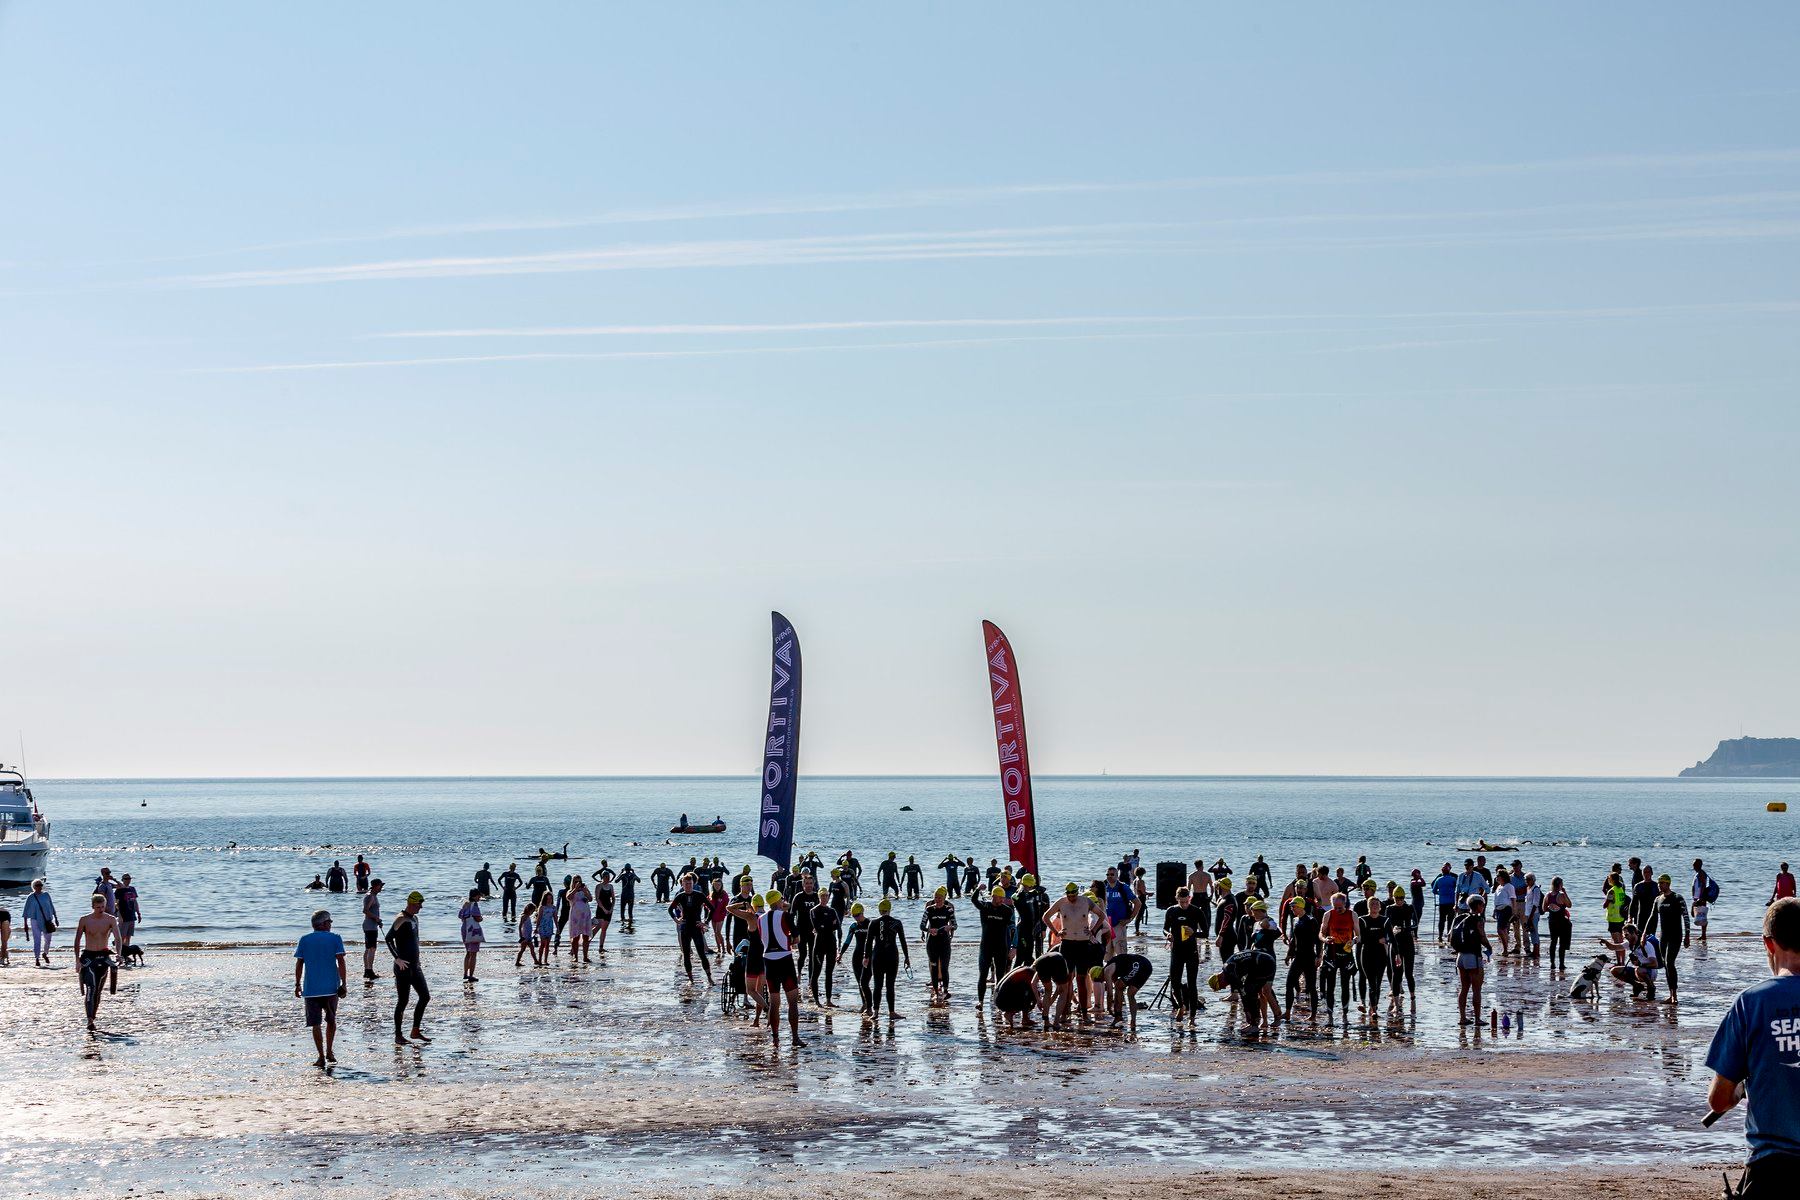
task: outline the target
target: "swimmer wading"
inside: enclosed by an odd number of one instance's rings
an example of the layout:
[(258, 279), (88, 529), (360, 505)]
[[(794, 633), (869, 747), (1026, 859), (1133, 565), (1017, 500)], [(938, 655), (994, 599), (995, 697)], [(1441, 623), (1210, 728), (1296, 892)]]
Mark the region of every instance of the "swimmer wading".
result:
[(1037, 873), (1034, 817), (1025, 725), (1016, 661), (1004, 633), (990, 621), (982, 622), (999, 760), (999, 769), (1010, 859), (1021, 864), (1025, 873)]
[(757, 853), (785, 868), (790, 864), (795, 814), (801, 691), (801, 654), (793, 626), (778, 612), (772, 612), (772, 676), (769, 713), (765, 731)]

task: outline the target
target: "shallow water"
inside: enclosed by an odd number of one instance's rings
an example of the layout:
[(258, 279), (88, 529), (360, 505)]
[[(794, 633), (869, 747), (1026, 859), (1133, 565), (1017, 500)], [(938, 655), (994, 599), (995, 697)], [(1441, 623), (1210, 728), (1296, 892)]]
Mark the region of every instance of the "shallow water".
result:
[[(571, 842), (576, 861), (551, 870), (631, 864), (644, 876), (660, 860), (677, 866), (693, 855), (721, 854), (733, 867), (753, 860), (756, 790), (748, 779), (497, 779), (493, 780), (45, 781), (34, 788), (54, 827), (50, 883), (64, 910), (84, 894), (101, 864), (132, 873), (146, 905), (140, 943), (286, 941), (322, 898), (302, 886), (336, 860), (366, 854), (393, 894), (418, 888), (433, 899), (424, 916), (427, 936), (452, 936), (455, 905), (481, 862), (529, 864), (536, 848)], [(1459, 841), (1521, 839), (1520, 855), (1541, 881), (1564, 874), (1583, 919), (1597, 916), (1592, 900), (1609, 863), (1641, 854), (1685, 884), (1693, 857), (1703, 857), (1723, 888), (1714, 928), (1746, 931), (1757, 923), (1778, 862), (1800, 852), (1799, 815), (1765, 813), (1769, 799), (1799, 799), (1794, 781), (1305, 779), (1132, 779), (1100, 778), (1038, 780), (1039, 848), (1045, 880), (1094, 878), (1126, 849), (1139, 848), (1146, 868), (1159, 859), (1225, 858), (1241, 871), (1261, 852), (1284, 881), (1295, 862), (1345, 864), (1364, 853), (1383, 880), (1463, 859)], [(950, 850), (985, 862), (1006, 852), (996, 784), (979, 778), (804, 778), (795, 853), (815, 847), (827, 860), (854, 846), (872, 883), (876, 860), (890, 849), (926, 864), (928, 886), (942, 879), (931, 867)], [(665, 832), (684, 811), (697, 822), (722, 814), (732, 826), (726, 834), (672, 837)], [(354, 896), (322, 899), (338, 912), (341, 930), (359, 910)], [(667, 923), (648, 921), (637, 936), (656, 943), (668, 939)]]

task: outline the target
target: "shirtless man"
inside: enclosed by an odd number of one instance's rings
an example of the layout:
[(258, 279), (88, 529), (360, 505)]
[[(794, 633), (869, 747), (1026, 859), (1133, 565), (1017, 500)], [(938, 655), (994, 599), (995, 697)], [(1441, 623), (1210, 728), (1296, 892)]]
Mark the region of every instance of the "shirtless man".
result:
[[(1047, 922), (1059, 933), (1059, 949), (1071, 968), (1071, 976), (1080, 984), (1076, 987), (1080, 1021), (1085, 1025), (1090, 1019), (1090, 989), (1086, 984), (1090, 967), (1101, 965), (1100, 947), (1093, 940), (1103, 923), (1099, 907), (1089, 896), (1081, 893), (1079, 885), (1071, 881), (1065, 887), (1065, 894), (1050, 906)], [(1058, 1022), (1066, 1021), (1068, 1014), (1068, 997), (1065, 992), (1060, 999)]]
[(91, 911), (77, 921), (73, 947), (80, 968), (77, 973), (78, 986), (83, 987), (91, 977), (96, 979), (93, 988), (85, 997), (87, 1005), (87, 1028), (91, 1031), (96, 1029), (95, 1019), (113, 950), (122, 951), (118, 919), (106, 910), (106, 896), (96, 892), (91, 898)]

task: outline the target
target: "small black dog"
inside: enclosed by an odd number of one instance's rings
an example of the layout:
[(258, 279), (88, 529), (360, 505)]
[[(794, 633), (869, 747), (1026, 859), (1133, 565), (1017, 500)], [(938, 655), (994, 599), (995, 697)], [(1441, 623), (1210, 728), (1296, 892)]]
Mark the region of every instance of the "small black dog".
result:
[(127, 965), (135, 967), (142, 967), (144, 959), (144, 950), (136, 944), (129, 944), (124, 950), (123, 957)]

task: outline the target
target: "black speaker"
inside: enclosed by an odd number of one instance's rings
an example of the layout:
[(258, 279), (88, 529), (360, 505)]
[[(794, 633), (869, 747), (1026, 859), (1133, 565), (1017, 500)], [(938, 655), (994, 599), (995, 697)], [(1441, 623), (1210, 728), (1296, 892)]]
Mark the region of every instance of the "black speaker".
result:
[(1164, 909), (1172, 907), (1177, 903), (1176, 892), (1186, 884), (1187, 870), (1185, 863), (1178, 861), (1165, 861), (1156, 863), (1155, 872), (1156, 887), (1155, 902), (1157, 908)]

